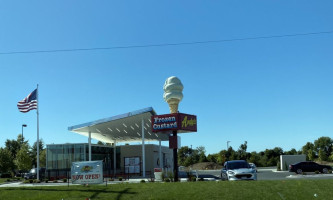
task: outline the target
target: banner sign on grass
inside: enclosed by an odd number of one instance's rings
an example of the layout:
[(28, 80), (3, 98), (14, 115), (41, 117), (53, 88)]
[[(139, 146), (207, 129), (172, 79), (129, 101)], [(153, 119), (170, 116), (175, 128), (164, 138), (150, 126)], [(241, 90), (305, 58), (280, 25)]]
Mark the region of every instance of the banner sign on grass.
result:
[(86, 161), (84, 162), (72, 162), (71, 175), (72, 183), (75, 184), (98, 184), (103, 183), (103, 165), (102, 161)]

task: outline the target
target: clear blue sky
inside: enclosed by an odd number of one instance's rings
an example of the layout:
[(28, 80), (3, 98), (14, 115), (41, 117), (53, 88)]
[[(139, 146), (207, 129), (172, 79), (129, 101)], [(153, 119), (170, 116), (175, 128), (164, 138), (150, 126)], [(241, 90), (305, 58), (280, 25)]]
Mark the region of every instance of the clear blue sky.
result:
[[(16, 104), (34, 90), (39, 83), (40, 93), (40, 136), (46, 144), (87, 142), (87, 138), (68, 131), (67, 127), (152, 106), (158, 114), (169, 113), (168, 105), (163, 100), (163, 85), (166, 78), (175, 75), (182, 80), (184, 87), (184, 98), (179, 107), (180, 112), (198, 115), (198, 133), (182, 134), (182, 145), (204, 146), (208, 153), (215, 153), (226, 148), (227, 140), (231, 141), (230, 145), (236, 150), (244, 141), (248, 141), (248, 151), (262, 151), (268, 148), (280, 147), (284, 150), (299, 149), (308, 141), (312, 142), (320, 136), (333, 136), (333, 34), (316, 35), (189, 45), (159, 47), (29, 54), (0, 54), (1, 99), (0, 110), (0, 123), (1, 127), (0, 144), (3, 148), (6, 139), (15, 139), (21, 132), (21, 123), (29, 124), (24, 130), (24, 135), (31, 144), (36, 140), (36, 111), (23, 114), (18, 111)], [(19, 1), (9, 0), (0, 2), (0, 53), (10, 52), (142, 45), (232, 39), (264, 36), (333, 31), (333, 4), (332, 0), (322, 1), (180, 1), (33, 1)]]

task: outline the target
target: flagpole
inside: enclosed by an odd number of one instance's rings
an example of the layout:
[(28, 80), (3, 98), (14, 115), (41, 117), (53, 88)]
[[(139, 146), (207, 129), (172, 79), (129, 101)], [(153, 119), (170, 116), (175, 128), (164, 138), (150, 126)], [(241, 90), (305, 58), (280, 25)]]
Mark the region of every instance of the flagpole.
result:
[(41, 180), (39, 178), (39, 167), (40, 169), (39, 164), (39, 96), (38, 83), (37, 86), (37, 180)]

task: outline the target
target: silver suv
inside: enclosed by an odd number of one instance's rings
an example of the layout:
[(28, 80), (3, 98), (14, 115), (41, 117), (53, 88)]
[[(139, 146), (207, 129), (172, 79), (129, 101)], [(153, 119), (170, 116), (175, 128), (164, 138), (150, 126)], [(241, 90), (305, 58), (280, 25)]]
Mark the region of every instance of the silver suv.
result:
[(234, 160), (232, 161), (226, 161), (221, 171), (221, 179), (224, 180), (257, 180), (257, 173), (255, 169), (251, 168), (251, 166), (244, 160)]

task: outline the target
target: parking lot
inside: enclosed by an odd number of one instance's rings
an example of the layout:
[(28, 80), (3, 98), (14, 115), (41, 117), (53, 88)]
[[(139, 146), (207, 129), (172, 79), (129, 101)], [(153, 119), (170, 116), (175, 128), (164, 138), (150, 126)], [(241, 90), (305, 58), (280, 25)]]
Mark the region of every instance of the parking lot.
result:
[[(276, 167), (269, 167), (265, 168), (258, 168), (257, 179), (260, 180), (280, 180), (301, 179), (333, 179), (333, 174), (324, 174), (306, 173), (306, 175), (299, 175), (292, 172), (284, 171), (276, 171)], [(221, 171), (219, 170), (197, 170), (197, 175), (198, 173), (199, 178), (210, 179), (220, 179), (220, 175)]]

